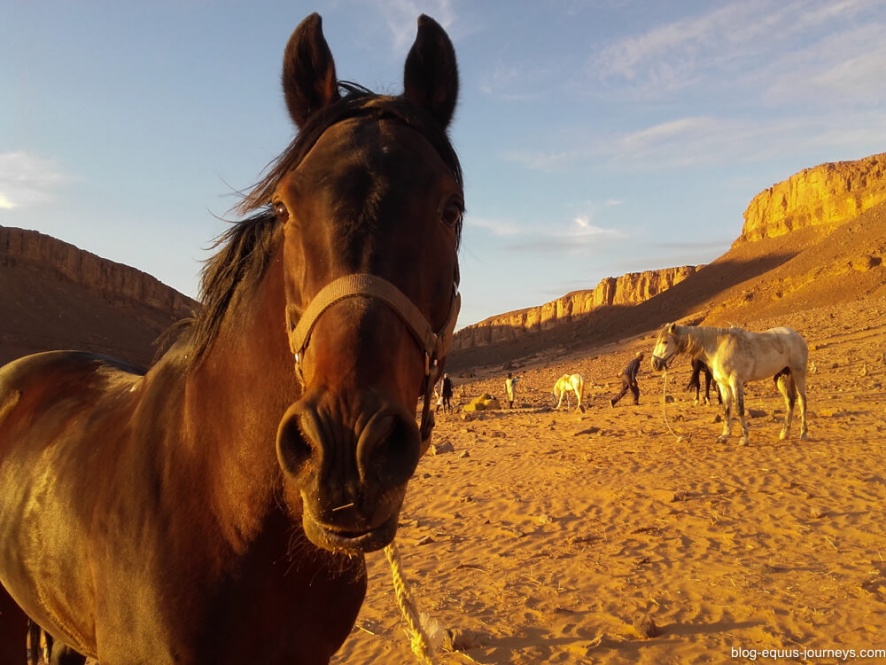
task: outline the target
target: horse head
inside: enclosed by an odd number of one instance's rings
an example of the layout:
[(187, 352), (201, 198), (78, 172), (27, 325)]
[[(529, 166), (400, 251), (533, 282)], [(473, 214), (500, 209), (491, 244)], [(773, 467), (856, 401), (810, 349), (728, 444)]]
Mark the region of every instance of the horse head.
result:
[(278, 424), (277, 457), (284, 474), (285, 492), (289, 505), (300, 503), (305, 533), (314, 544), (333, 551), (366, 552), (386, 546), (394, 536), (406, 486), (430, 440), (433, 417), (425, 406), (420, 429), (416, 422), (416, 402), (421, 395), (428, 404), (430, 391), (441, 373), (459, 309), (457, 252), (464, 208), (460, 167), (446, 135), (456, 104), (458, 81), (454, 49), (444, 30), (429, 17), (419, 17), (417, 37), (405, 61), (403, 94), (397, 97), (376, 95), (337, 80), (333, 58), (323, 34), (319, 15), (306, 18), (294, 31), (284, 55), (283, 86), (288, 110), (305, 144), (297, 157), (282, 156), (277, 168), (284, 170), (268, 195), (284, 231), (283, 262), (288, 332), (302, 391)]
[(680, 347), (676, 332), (676, 323), (671, 323), (663, 326), (658, 336), (656, 343), (652, 352), (651, 363), (653, 370), (657, 372), (662, 372), (667, 370), (672, 360), (680, 351)]

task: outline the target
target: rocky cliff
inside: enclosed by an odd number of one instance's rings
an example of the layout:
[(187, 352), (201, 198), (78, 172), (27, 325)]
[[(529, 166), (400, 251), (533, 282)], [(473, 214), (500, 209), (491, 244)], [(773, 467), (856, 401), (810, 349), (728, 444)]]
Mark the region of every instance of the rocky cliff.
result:
[(114, 300), (134, 302), (172, 313), (178, 316), (187, 316), (195, 306), (195, 302), (146, 273), (131, 267), (104, 259), (53, 237), (34, 231), (0, 226), (0, 267), (31, 266), (71, 281)]
[(806, 169), (756, 195), (751, 201), (744, 214), (745, 223), (738, 243), (780, 236), (804, 227), (840, 223), (856, 217), (863, 212), (886, 200), (886, 152), (855, 161), (828, 163)]
[(674, 268), (625, 274), (619, 277), (604, 278), (594, 289), (573, 292), (542, 305), (491, 317), (473, 325), (465, 327), (456, 333), (453, 344), (454, 351), (515, 341), (538, 332), (549, 330), (577, 320), (603, 306), (638, 304), (670, 288), (696, 272), (700, 266), (685, 266)]
[(99, 257), (41, 233), (0, 226), (0, 365), (23, 355), (54, 349), (79, 349), (118, 357), (143, 366), (149, 365), (157, 349), (154, 342), (175, 321), (191, 315), (198, 304), (143, 272)]

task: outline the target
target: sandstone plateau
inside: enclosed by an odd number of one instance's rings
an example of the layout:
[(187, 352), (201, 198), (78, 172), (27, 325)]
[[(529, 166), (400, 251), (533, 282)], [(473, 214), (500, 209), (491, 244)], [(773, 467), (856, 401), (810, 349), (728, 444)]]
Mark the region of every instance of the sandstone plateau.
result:
[(142, 271), (104, 259), (64, 242), (38, 232), (0, 226), (0, 364), (29, 353), (60, 348), (76, 348), (120, 357), (140, 365), (150, 365), (154, 352), (153, 343), (172, 322), (191, 314), (197, 303)]
[(886, 201), (886, 152), (859, 160), (829, 163), (806, 169), (756, 195), (751, 201), (744, 214), (745, 220), (741, 235), (736, 242), (745, 242), (780, 236), (796, 230), (812, 226), (840, 224)]
[(696, 265), (626, 274), (622, 276), (605, 278), (593, 289), (572, 292), (542, 305), (492, 317), (461, 330), (456, 334), (453, 344), (454, 351), (494, 345), (518, 340), (529, 334), (554, 328), (575, 321), (595, 310), (604, 307), (639, 304), (677, 284), (696, 272)]

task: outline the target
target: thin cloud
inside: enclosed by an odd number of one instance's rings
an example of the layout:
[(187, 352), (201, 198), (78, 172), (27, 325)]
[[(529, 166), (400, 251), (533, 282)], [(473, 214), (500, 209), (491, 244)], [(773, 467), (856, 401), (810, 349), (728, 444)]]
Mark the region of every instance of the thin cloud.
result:
[(530, 235), (526, 240), (519, 242), (512, 242), (504, 247), (509, 251), (539, 255), (544, 254), (561, 254), (565, 255), (586, 254), (598, 249), (605, 242), (627, 238), (625, 233), (615, 230), (597, 226), (590, 223), (587, 218), (579, 217), (573, 220), (572, 226), (565, 231), (559, 230), (536, 232)]
[(431, 2), (414, 0), (385, 0), (373, 3), (384, 19), (393, 38), (392, 47), (395, 52), (405, 52), (415, 40), (416, 26), (416, 18), (423, 13), (430, 16), (448, 31), (456, 21), (456, 14), (451, 0), (432, 0)]
[(631, 171), (646, 171), (758, 162), (787, 154), (802, 154), (810, 148), (810, 137), (815, 137), (815, 147), (839, 154), (865, 154), (870, 145), (886, 145), (886, 116), (872, 108), (867, 111), (856, 111), (848, 114), (835, 109), (833, 113), (766, 118), (689, 117), (676, 119), (631, 132), (617, 133), (597, 137), (583, 149), (572, 148), (558, 152), (508, 151), (502, 158), (531, 170), (556, 171), (567, 169), (577, 164), (590, 164)]
[[(587, 71), (593, 78), (627, 84), (632, 97), (647, 99), (660, 98), (693, 89), (719, 90), (749, 84), (754, 77), (777, 78), (791, 60), (797, 65), (796, 53), (805, 53), (809, 66), (802, 73), (814, 78), (824, 64), (826, 69), (853, 61), (867, 52), (879, 51), (883, 27), (865, 13), (878, 8), (875, 0), (847, 0), (837, 3), (827, 0), (785, 2), (781, 0), (751, 0), (731, 4), (705, 13), (659, 26), (640, 35), (635, 35), (610, 43), (589, 59)], [(792, 70), (791, 79), (797, 81), (807, 78)], [(820, 41), (823, 28), (831, 35), (825, 42)], [(842, 50), (827, 48), (827, 44), (842, 44)], [(861, 28), (855, 27), (863, 21), (871, 23)], [(832, 59), (831, 63), (822, 63), (822, 58)]]
[(0, 152), (0, 209), (13, 210), (50, 200), (56, 188), (62, 184), (71, 180), (70, 176), (63, 173), (57, 160), (42, 158), (24, 151)]
[(506, 220), (482, 217), (471, 215), (469, 221), (471, 229), (483, 229), (492, 233), (493, 235), (502, 237), (520, 235), (524, 235), (530, 231), (530, 229), (518, 223)]

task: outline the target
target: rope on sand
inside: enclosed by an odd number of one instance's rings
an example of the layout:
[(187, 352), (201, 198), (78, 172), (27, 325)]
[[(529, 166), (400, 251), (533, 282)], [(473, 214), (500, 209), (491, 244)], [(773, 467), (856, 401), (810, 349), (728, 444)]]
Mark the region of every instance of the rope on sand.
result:
[(429, 640), (421, 623), (418, 610), (412, 597), (406, 580), (403, 574), (399, 554), (395, 542), (393, 541), (383, 549), (391, 568), (394, 588), (397, 602), (407, 626), (411, 649), (420, 662), (426, 665), (437, 665)]
[(666, 369), (663, 375), (662, 415), (664, 422), (668, 430), (676, 439), (677, 443), (681, 443), (687, 440), (687, 437), (678, 434), (672, 429), (668, 419), (666, 410), (667, 398), (667, 391), (668, 373)]

